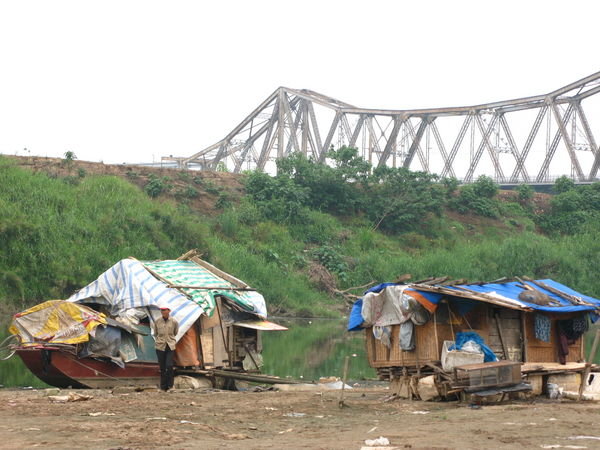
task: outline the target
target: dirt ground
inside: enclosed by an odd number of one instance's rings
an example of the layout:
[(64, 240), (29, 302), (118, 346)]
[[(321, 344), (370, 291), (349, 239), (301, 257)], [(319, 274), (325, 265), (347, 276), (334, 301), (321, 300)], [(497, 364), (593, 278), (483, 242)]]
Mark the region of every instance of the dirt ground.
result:
[(108, 391), (61, 391), (61, 395), (76, 392), (93, 396), (91, 400), (65, 403), (53, 403), (45, 390), (16, 390), (0, 389), (0, 448), (34, 448), (140, 449), (169, 447), (178, 449), (195, 448), (227, 448), (266, 449), (270, 448), (359, 449), (365, 445), (365, 440), (386, 437), (392, 448), (600, 448), (600, 404), (540, 399), (533, 402), (519, 401), (473, 408), (466, 404), (399, 401), (383, 403), (387, 391), (382, 388), (346, 390), (346, 408), (340, 409), (338, 405), (339, 392), (270, 392), (178, 391), (167, 393), (150, 391), (113, 394)]

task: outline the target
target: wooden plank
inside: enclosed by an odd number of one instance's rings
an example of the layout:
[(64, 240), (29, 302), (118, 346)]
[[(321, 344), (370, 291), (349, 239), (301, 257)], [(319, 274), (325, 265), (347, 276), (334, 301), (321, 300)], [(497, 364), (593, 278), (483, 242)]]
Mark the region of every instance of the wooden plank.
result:
[(563, 365), (557, 362), (533, 362), (531, 363), (524, 363), (521, 368), (521, 372), (526, 373), (556, 371), (568, 372), (571, 371), (581, 371), (585, 369), (587, 363), (583, 363), (569, 362)]
[[(600, 343), (600, 328), (596, 330), (596, 332), (591, 349), (590, 353), (587, 359), (587, 361), (593, 363), (593, 360), (594, 362), (598, 347)], [(583, 349), (582, 352), (583, 354)]]
[(203, 329), (200, 340), (201, 340), (202, 353), (203, 357), (204, 367), (216, 365), (214, 359), (213, 340), (213, 334), (212, 330), (208, 329)]
[[(210, 317), (207, 316), (203, 314), (200, 319), (202, 329), (205, 330), (212, 328), (219, 325), (220, 323), (219, 315), (217, 314), (216, 309), (215, 309), (212, 316)], [(220, 298), (215, 301), (220, 302)]]
[(473, 364), (465, 365), (457, 367), (458, 369), (465, 370), (476, 370), (494, 367), (498, 367), (511, 366), (517, 364), (521, 364), (513, 361), (496, 361), (494, 362), (490, 362)]
[(206, 286), (184, 285), (176, 285), (170, 284), (166, 287), (177, 289), (184, 289), (207, 290), (221, 290), (244, 291), (256, 291), (256, 289), (247, 287), (243, 288), (238, 287), (222, 286)]
[(223, 334), (221, 331), (220, 327), (214, 327), (208, 331), (212, 331), (213, 355), (213, 359), (215, 367), (222, 367), (226, 364), (228, 360), (227, 353), (223, 340)]
[(503, 334), (502, 326), (500, 322), (499, 313), (496, 311), (494, 311), (494, 316), (496, 325), (498, 332), (503, 353), (505, 359), (509, 359), (509, 356), (508, 349), (505, 342)]
[(522, 350), (522, 360), (524, 363), (528, 362), (528, 337), (526, 323), (526, 315), (525, 311), (520, 313), (521, 317), (521, 322), (522, 344), (521, 342)]
[(241, 288), (247, 288), (251, 287), (246, 284), (246, 283), (221, 270), (209, 263), (197, 257), (191, 257), (190, 260), (203, 267), (215, 275), (231, 283), (235, 286)]

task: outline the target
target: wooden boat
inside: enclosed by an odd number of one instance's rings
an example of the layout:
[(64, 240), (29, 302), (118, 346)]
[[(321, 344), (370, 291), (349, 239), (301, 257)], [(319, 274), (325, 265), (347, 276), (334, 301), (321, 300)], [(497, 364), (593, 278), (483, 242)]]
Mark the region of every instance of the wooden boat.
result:
[(16, 353), (32, 373), (42, 381), (52, 386), (63, 388), (113, 388), (119, 386), (158, 386), (160, 376), (158, 363), (154, 361), (135, 361), (128, 363), (122, 368), (110, 361), (106, 361), (89, 357), (83, 358), (78, 358), (75, 352), (62, 346), (50, 345), (31, 347), (20, 347), (16, 349)]
[(126, 385), (139, 386), (157, 386), (160, 378), (154, 340), (150, 334), (150, 324), (161, 319), (160, 308), (166, 305), (179, 325), (174, 360), (176, 369), (213, 370), (225, 369), (229, 371), (259, 372), (262, 365), (260, 332), (265, 331), (286, 330), (282, 326), (266, 321), (266, 304), (262, 295), (245, 283), (198, 258), (196, 251), (190, 251), (176, 260), (142, 262), (132, 258), (121, 260), (94, 281), (65, 300), (51, 300), (37, 305), (15, 315), (8, 331), (19, 340), (13, 348), (32, 372), (44, 382), (59, 387), (109, 388)]

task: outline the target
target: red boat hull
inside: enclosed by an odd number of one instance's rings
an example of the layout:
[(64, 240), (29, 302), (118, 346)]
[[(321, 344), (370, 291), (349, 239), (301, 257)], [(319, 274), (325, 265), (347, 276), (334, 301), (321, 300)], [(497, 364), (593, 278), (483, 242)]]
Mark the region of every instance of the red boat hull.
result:
[(111, 362), (106, 362), (90, 358), (79, 359), (73, 354), (56, 349), (28, 348), (17, 349), (17, 353), (32, 373), (49, 385), (62, 388), (113, 388), (119, 386), (158, 386), (160, 378), (159, 367), (157, 363), (149, 362), (128, 362), (123, 369)]

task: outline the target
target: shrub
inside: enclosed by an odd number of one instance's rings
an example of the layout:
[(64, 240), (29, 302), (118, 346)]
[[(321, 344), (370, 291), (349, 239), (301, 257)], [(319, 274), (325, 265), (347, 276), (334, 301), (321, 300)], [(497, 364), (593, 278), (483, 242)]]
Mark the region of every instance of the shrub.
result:
[(246, 191), (250, 196), (265, 218), (282, 223), (304, 223), (306, 216), (306, 206), (309, 196), (309, 189), (297, 184), (290, 178), (286, 176), (271, 177), (267, 174), (259, 172), (253, 172), (246, 179)]
[(183, 181), (189, 181), (191, 177), (190, 173), (186, 171), (178, 171), (177, 174), (178, 178)]
[(442, 181), (442, 185), (444, 186), (445, 192), (447, 198), (451, 198), (455, 194), (458, 189), (460, 185), (460, 181), (456, 178), (454, 177), (450, 177), (448, 178), (444, 178)]
[(223, 191), (219, 193), (217, 200), (215, 203), (215, 207), (218, 209), (225, 209), (231, 206), (232, 203), (229, 194)]
[(517, 190), (518, 196), (519, 201), (524, 204), (528, 203), (533, 197), (535, 192), (533, 188), (528, 184), (519, 184), (519, 185), (516, 190)]
[(170, 183), (170, 178), (166, 177), (159, 178), (157, 175), (151, 174), (148, 182), (144, 188), (145, 191), (150, 197), (155, 198), (164, 192), (168, 192), (174, 187)]
[(492, 198), (496, 196), (498, 192), (499, 188), (498, 184), (493, 181), (490, 177), (483, 175), (478, 177), (476, 181), (472, 185), (474, 193), (479, 196), (488, 198)]
[(490, 178), (486, 176), (479, 176), (475, 182), (469, 185), (462, 186), (458, 196), (449, 201), (449, 206), (454, 209), (463, 214), (470, 213), (486, 217), (495, 218), (499, 216), (499, 202), (494, 198), (498, 192), (499, 186)]
[(312, 257), (325, 267), (331, 272), (335, 274), (343, 281), (347, 280), (349, 267), (340, 253), (339, 248), (327, 245), (325, 245), (312, 250)]
[(212, 181), (206, 180), (205, 179), (202, 183), (206, 192), (213, 195), (218, 195), (221, 191), (221, 189), (215, 185)]

